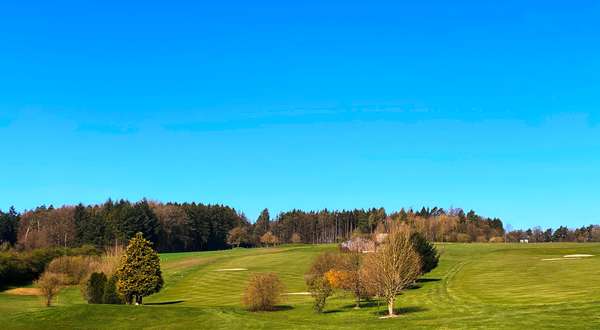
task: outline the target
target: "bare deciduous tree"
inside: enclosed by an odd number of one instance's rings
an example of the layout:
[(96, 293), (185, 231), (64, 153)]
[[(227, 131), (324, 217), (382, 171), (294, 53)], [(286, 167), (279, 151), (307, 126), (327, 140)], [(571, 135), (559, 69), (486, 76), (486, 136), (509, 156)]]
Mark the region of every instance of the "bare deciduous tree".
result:
[(62, 281), (61, 276), (53, 273), (48, 272), (44, 272), (40, 278), (36, 281), (36, 285), (39, 289), (45, 299), (45, 303), (47, 307), (51, 306), (52, 301), (55, 296), (59, 293), (61, 286)]
[(390, 230), (390, 233), (385, 242), (378, 248), (376, 252), (366, 256), (361, 270), (364, 283), (369, 290), (386, 299), (388, 306), (388, 314), (390, 317), (394, 316), (394, 305), (396, 296), (413, 283), (419, 277), (421, 268), (421, 261), (418, 252), (415, 250), (411, 241), (411, 234), (410, 229), (406, 226), (398, 224), (393, 224)]
[(237, 226), (232, 229), (228, 232), (227, 241), (228, 244), (233, 246), (238, 247), (242, 244), (247, 243), (251, 240), (250, 239), (247, 228), (242, 226)]
[(279, 243), (279, 238), (271, 233), (270, 231), (269, 231), (264, 234), (264, 235), (260, 237), (260, 242), (264, 244), (268, 247), (270, 243), (271, 244), (274, 245), (278, 243)]

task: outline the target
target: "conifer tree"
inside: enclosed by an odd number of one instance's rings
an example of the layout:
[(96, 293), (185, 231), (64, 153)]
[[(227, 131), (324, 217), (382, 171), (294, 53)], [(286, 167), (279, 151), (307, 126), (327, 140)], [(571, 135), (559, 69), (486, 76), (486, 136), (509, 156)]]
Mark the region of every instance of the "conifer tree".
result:
[(116, 274), (118, 278), (117, 287), (120, 293), (125, 297), (125, 301), (129, 304), (133, 302), (137, 304), (142, 304), (142, 297), (158, 292), (163, 287), (163, 281), (160, 266), (160, 262), (158, 254), (152, 247), (152, 243), (144, 238), (142, 233), (138, 232), (130, 241), (124, 254)]
[(257, 220), (256, 221), (254, 227), (254, 235), (258, 238), (262, 237), (264, 234), (270, 230), (270, 217), (268, 209), (265, 208), (261, 213)]
[(421, 234), (417, 232), (414, 232), (411, 237), (411, 239), (414, 248), (419, 255), (421, 259), (421, 275), (431, 272), (438, 265), (440, 256), (437, 250), (434, 245), (430, 242)]
[(11, 245), (15, 244), (17, 240), (17, 236), (19, 221), (19, 215), (12, 206), (7, 214), (0, 211), (0, 243), (7, 243)]

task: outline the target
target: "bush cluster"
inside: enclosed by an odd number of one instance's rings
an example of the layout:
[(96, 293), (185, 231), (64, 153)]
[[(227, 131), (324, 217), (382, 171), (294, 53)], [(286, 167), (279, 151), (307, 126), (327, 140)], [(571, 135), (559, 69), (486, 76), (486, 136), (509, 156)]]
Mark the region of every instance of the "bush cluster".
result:
[(97, 266), (100, 262), (100, 257), (80, 256), (61, 256), (52, 260), (47, 266), (46, 271), (51, 273), (60, 274), (62, 277), (62, 285), (76, 285), (81, 283)]
[(109, 278), (102, 272), (93, 272), (85, 283), (82, 289), (85, 297), (89, 304), (123, 304), (123, 300), (117, 291), (116, 285), (117, 279), (114, 275)]
[(30, 283), (41, 275), (49, 263), (57, 257), (62, 256), (93, 255), (99, 255), (100, 251), (94, 247), (88, 246), (84, 246), (79, 248), (59, 248), (37, 249), (25, 252), (9, 251), (0, 253), (0, 285), (5, 287), (13, 285), (20, 285)]

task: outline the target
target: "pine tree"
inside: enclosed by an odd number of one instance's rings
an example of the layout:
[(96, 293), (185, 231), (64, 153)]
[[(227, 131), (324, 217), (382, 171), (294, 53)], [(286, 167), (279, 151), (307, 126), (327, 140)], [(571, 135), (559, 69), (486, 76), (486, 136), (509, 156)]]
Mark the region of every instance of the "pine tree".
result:
[(421, 259), (421, 275), (428, 273), (438, 266), (439, 260), (440, 255), (434, 245), (427, 240), (421, 233), (415, 232), (412, 235), (411, 240), (414, 248), (419, 255)]
[(19, 215), (12, 206), (7, 214), (0, 211), (0, 243), (7, 243), (11, 245), (15, 244), (17, 240), (17, 236), (19, 221)]
[(254, 228), (254, 236), (259, 239), (261, 237), (267, 232), (270, 230), (270, 215), (268, 209), (265, 208), (261, 213), (255, 223)]
[(134, 300), (136, 304), (142, 304), (142, 297), (158, 292), (163, 287), (163, 281), (160, 268), (160, 262), (158, 254), (152, 247), (152, 243), (144, 238), (142, 233), (138, 232), (130, 241), (121, 262), (116, 274), (118, 278), (117, 287), (120, 293), (124, 296), (127, 303), (132, 303)]
[(104, 246), (107, 241), (106, 232), (106, 223), (99, 213), (95, 215), (91, 207), (86, 207), (82, 204), (80, 204), (75, 207), (73, 218), (74, 217), (75, 228), (77, 240), (79, 244), (91, 244), (100, 247)]
[(156, 216), (150, 207), (146, 200), (142, 200), (134, 205), (133, 210), (134, 208), (133, 217), (129, 220), (133, 222), (136, 231), (142, 232), (144, 236), (148, 238), (152, 243), (157, 243), (160, 232), (160, 224)]

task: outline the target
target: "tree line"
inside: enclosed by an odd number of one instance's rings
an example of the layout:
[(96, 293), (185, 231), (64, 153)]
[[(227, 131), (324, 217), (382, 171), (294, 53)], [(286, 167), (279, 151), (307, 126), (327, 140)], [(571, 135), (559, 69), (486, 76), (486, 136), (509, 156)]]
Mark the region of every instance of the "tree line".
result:
[(518, 242), (523, 239), (527, 239), (528, 241), (533, 243), (548, 242), (600, 242), (600, 226), (596, 225), (590, 225), (572, 229), (562, 226), (554, 230), (550, 228), (546, 229), (542, 229), (541, 227), (536, 227), (524, 230), (514, 230), (507, 233), (507, 241), (512, 242)]
[(501, 237), (505, 234), (502, 222), (499, 218), (490, 219), (479, 215), (472, 211), (466, 213), (461, 209), (446, 209), (435, 207), (433, 208), (423, 208), (419, 211), (400, 209), (402, 210), (388, 214), (384, 208), (359, 209), (336, 211), (325, 210), (317, 211), (311, 211), (293, 210), (280, 213), (274, 220), (270, 221), (268, 210), (264, 210), (252, 227), (246, 229), (247, 235), (235, 243), (242, 243), (246, 242), (251, 244), (268, 232), (273, 234), (280, 242), (293, 243), (310, 243), (314, 244), (343, 242), (358, 234), (371, 234), (384, 231), (384, 226), (387, 220), (393, 220), (408, 224), (417, 232), (421, 233), (427, 240), (442, 242), (473, 242), (477, 241), (486, 242), (495, 237)]
[(280, 243), (333, 243), (345, 241), (357, 234), (371, 234), (377, 232), (387, 219), (397, 220), (408, 224), (428, 240), (440, 242), (461, 242), (518, 241), (523, 238), (536, 242), (563, 241), (600, 241), (600, 229), (597, 225), (572, 230), (565, 227), (545, 230), (535, 228), (525, 231), (505, 232), (501, 219), (484, 217), (473, 211), (465, 212), (461, 209), (424, 208), (420, 210), (404, 209), (390, 213), (382, 208), (339, 210), (304, 211), (296, 209), (280, 213), (272, 219), (268, 209), (264, 209), (253, 224), (248, 220), (244, 214), (229, 206), (197, 203), (162, 203), (145, 200), (136, 202), (109, 200), (102, 204), (53, 207), (42, 206), (19, 213), (12, 207), (6, 212), (0, 211), (0, 244), (25, 250), (53, 247), (75, 247), (89, 244), (99, 247), (126, 244), (135, 233), (140, 232), (161, 252), (176, 251), (191, 251), (223, 249), (232, 246), (245, 246), (270, 245)]
[(229, 230), (237, 226), (250, 224), (245, 216), (230, 207), (222, 205), (209, 205), (193, 203), (159, 203), (143, 200), (134, 203), (124, 200), (115, 201), (109, 200), (103, 204), (93, 205), (62, 206), (58, 208), (42, 206), (18, 214), (12, 207), (7, 213), (0, 212), (0, 244), (7, 246), (15, 246), (19, 249), (27, 250), (57, 247), (75, 247), (85, 245), (104, 247), (114, 245), (124, 245), (139, 231), (160, 251), (191, 251), (223, 249), (228, 247), (226, 240)]

